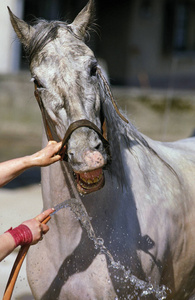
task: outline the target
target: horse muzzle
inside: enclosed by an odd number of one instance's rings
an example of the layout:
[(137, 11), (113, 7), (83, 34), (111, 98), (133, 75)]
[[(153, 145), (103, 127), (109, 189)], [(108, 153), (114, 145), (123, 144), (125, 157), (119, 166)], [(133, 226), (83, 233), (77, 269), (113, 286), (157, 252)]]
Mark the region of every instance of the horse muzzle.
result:
[[(105, 180), (104, 179), (103, 168), (106, 162), (103, 156), (99, 151), (90, 149), (86, 150), (82, 155), (82, 158), (77, 168), (75, 164), (68, 158), (68, 153), (70, 157), (70, 151), (74, 158), (74, 152), (72, 149), (68, 149), (68, 142), (71, 137), (72, 133), (77, 129), (82, 127), (86, 127), (91, 129), (95, 131), (98, 135), (101, 140), (103, 145), (104, 151), (106, 151), (108, 157), (109, 144), (104, 135), (104, 130), (103, 134), (97, 126), (93, 123), (86, 119), (82, 119), (74, 122), (70, 125), (66, 132), (66, 133), (62, 142), (62, 146), (59, 153), (63, 153), (64, 159), (65, 161), (69, 161), (72, 166), (74, 173), (76, 177), (77, 186), (77, 190), (82, 194), (88, 194), (95, 191), (101, 189), (104, 185)], [(79, 152), (78, 148), (76, 152)], [(83, 165), (83, 168), (80, 166)], [(81, 153), (77, 153), (78, 155)]]
[[(102, 141), (104, 147), (108, 155), (109, 153), (109, 143), (106, 138), (106, 134), (104, 128), (103, 129), (103, 135), (102, 133), (98, 127), (93, 123), (90, 121), (86, 119), (80, 119), (82, 120), (78, 120), (70, 124), (70, 125), (68, 128), (62, 141), (62, 145), (60, 150), (59, 153), (64, 153), (64, 160), (68, 162), (67, 147), (66, 148), (66, 152), (64, 152), (64, 146), (66, 146), (70, 138), (72, 133), (77, 129), (82, 127), (86, 127), (91, 129), (95, 131), (98, 135), (99, 137)], [(104, 124), (103, 127), (105, 127)]]

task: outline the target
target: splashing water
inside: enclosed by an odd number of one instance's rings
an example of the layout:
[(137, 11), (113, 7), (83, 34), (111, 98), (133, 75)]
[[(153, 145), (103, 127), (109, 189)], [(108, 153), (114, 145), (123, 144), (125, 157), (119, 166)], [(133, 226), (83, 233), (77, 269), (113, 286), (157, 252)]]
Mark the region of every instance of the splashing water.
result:
[[(155, 286), (151, 283), (139, 279), (134, 275), (132, 274), (131, 270), (124, 267), (120, 262), (116, 262), (108, 249), (104, 245), (104, 240), (101, 238), (96, 236), (91, 223), (90, 219), (86, 210), (81, 200), (76, 198), (71, 198), (67, 200), (57, 205), (56, 205), (54, 213), (51, 214), (53, 215), (62, 208), (67, 208), (69, 207), (76, 217), (80, 222), (82, 226), (87, 232), (88, 236), (94, 243), (95, 249), (99, 249), (102, 254), (106, 255), (108, 259), (110, 264), (108, 267), (113, 269), (122, 271), (123, 275), (122, 281), (126, 283), (129, 282), (133, 287), (134, 292), (130, 296), (129, 294), (127, 299), (133, 299), (139, 293), (141, 297), (152, 295), (156, 297), (156, 299), (161, 300), (167, 299), (167, 295), (170, 291), (165, 285), (159, 286)], [(114, 300), (118, 300), (117, 296)]]

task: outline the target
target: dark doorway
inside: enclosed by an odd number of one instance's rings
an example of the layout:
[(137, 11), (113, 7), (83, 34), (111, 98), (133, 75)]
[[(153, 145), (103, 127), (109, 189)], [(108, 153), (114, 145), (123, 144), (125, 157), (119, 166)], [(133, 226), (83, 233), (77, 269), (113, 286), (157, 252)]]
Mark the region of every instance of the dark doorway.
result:
[[(110, 80), (112, 84), (125, 84), (125, 77), (127, 65), (128, 45), (129, 24), (131, 0), (95, 0), (96, 8), (96, 16), (94, 29), (91, 33), (88, 43), (97, 57), (102, 59), (107, 63)], [(24, 3), (24, 20), (31, 24), (36, 18), (40, 18), (48, 20), (58, 20), (72, 22), (75, 17), (86, 4), (88, 0), (41, 0), (43, 1), (26, 0)], [(21, 67), (23, 69), (27, 69), (28, 67), (24, 52), (22, 52)]]

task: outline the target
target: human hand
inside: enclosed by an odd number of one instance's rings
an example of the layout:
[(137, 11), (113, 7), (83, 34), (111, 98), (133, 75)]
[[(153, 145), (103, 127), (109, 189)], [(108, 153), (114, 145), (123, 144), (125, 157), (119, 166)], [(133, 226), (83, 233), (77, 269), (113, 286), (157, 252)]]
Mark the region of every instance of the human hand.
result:
[(62, 142), (56, 143), (58, 142), (53, 141), (49, 141), (46, 147), (30, 156), (31, 161), (33, 166), (40, 166), (42, 167), (47, 166), (54, 163), (58, 161), (62, 158), (61, 155), (57, 154), (59, 151), (62, 145)]
[(20, 225), (14, 229), (10, 228), (5, 234), (9, 233), (13, 238), (15, 243), (15, 248), (19, 245), (33, 245), (35, 244), (42, 239), (43, 234), (47, 233), (49, 229), (48, 225), (41, 223), (55, 210), (52, 208), (48, 209), (33, 219), (25, 221)]
[(40, 214), (34, 218), (30, 220), (28, 220), (22, 223), (23, 224), (27, 226), (30, 230), (32, 234), (32, 242), (29, 244), (33, 245), (35, 244), (42, 239), (43, 234), (45, 234), (49, 231), (49, 227), (45, 224), (44, 224), (41, 222), (55, 210), (52, 208), (50, 209), (48, 209)]

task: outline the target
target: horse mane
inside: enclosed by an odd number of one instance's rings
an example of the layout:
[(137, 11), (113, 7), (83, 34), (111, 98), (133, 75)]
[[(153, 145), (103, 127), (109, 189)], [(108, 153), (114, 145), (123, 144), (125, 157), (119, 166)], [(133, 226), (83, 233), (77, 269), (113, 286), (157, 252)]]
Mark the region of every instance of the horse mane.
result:
[(32, 60), (47, 44), (56, 39), (58, 34), (58, 30), (60, 27), (67, 28), (67, 27), (66, 23), (58, 21), (49, 21), (51, 22), (41, 19), (36, 19), (35, 24), (33, 27), (35, 28), (35, 33), (31, 39), (29, 43), (25, 48), (25, 49), (26, 54), (30, 64)]
[(109, 128), (108, 133), (108, 138), (110, 145), (110, 149), (112, 160), (116, 163), (112, 171), (114, 172), (118, 180), (124, 182), (125, 174), (120, 174), (125, 171), (120, 167), (124, 165), (121, 160), (122, 160), (120, 153), (121, 151), (121, 147), (125, 147), (135, 158), (139, 166), (143, 173), (140, 162), (135, 150), (134, 146), (138, 145), (142, 152), (144, 152), (144, 156), (150, 159), (149, 153), (153, 155), (159, 159), (177, 178), (179, 180), (178, 176), (176, 172), (169, 163), (166, 162), (149, 144), (143, 136), (132, 123), (127, 120), (117, 107), (112, 94), (108, 83), (104, 76), (103, 76), (101, 68), (99, 68), (99, 77), (100, 87), (102, 102), (102, 108), (105, 119)]
[[(113, 134), (114, 140), (117, 132), (117, 137), (119, 133), (123, 135), (125, 140), (128, 144), (129, 146), (136, 143), (147, 148), (151, 151), (153, 152), (154, 151), (149, 145), (142, 135), (136, 128), (119, 110), (112, 94), (108, 83), (104, 76), (103, 76), (101, 68), (99, 68), (99, 71), (100, 89), (102, 92), (102, 101), (103, 109), (107, 122), (113, 125), (112, 129), (111, 130), (113, 129)], [(117, 126), (115, 126), (116, 124), (117, 122)]]
[[(80, 40), (82, 40), (82, 38), (75, 33), (71, 27), (67, 22), (57, 21), (47, 21), (43, 19), (35, 19), (34, 23), (35, 33), (31, 40), (30, 39), (29, 45), (25, 47), (25, 51), (27, 55), (30, 64), (32, 60), (45, 46), (58, 37), (58, 30), (59, 28), (63, 28), (70, 32), (74, 37)], [(87, 27), (85, 35), (85, 39), (90, 36), (89, 35), (89, 31), (93, 29), (94, 31), (93, 26), (97, 25), (93, 22), (95, 16), (91, 16), (89, 23)]]

